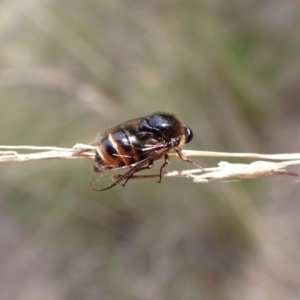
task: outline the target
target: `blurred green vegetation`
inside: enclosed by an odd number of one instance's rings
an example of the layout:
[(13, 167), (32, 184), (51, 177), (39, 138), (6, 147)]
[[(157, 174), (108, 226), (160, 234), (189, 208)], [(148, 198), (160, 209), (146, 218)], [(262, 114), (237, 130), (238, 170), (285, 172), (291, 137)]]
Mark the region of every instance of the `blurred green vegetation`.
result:
[[(207, 1), (203, 0), (173, 1), (54, 1), (2, 1), (0, 7), (0, 145), (43, 145), (67, 147), (92, 141), (98, 132), (123, 121), (155, 111), (165, 110), (177, 113), (194, 132), (194, 140), (185, 148), (217, 151), (274, 153), (297, 152), (300, 108), (300, 41), (299, 37), (300, 5), (297, 1)], [(184, 179), (165, 179), (158, 185), (154, 180), (130, 181), (125, 188), (118, 186), (105, 192), (93, 192), (88, 188), (93, 175), (91, 162), (54, 160), (25, 163), (9, 163), (0, 165), (0, 200), (0, 299), (173, 299), (297, 299), (300, 292), (299, 221), (300, 207), (298, 185), (288, 178), (218, 183), (198, 185)], [(174, 170), (188, 168), (185, 163), (175, 160), (167, 167)], [(206, 167), (215, 165), (216, 161), (198, 158), (196, 162)]]

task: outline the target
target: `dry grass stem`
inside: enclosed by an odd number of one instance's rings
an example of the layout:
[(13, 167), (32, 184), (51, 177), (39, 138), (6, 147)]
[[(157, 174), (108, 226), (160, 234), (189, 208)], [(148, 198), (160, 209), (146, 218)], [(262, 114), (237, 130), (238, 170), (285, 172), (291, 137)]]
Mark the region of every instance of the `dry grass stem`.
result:
[[(255, 161), (248, 164), (244, 163), (239, 163), (219, 162), (218, 167), (204, 168), (204, 172), (200, 168), (182, 171), (170, 171), (163, 174), (164, 177), (183, 177), (190, 178), (197, 183), (203, 183), (218, 180), (231, 179), (235, 178), (250, 179), (270, 175), (287, 175), (299, 177), (299, 174), (288, 171), (286, 167), (294, 165), (300, 165), (300, 154), (296, 153), (288, 154), (267, 154), (245, 153), (230, 153), (202, 151), (184, 150), (183, 153), (188, 157), (194, 156), (203, 157), (219, 157), (242, 158), (264, 159), (271, 160), (282, 160), (281, 162), (263, 161)], [(66, 148), (43, 146), (0, 146), (0, 162), (19, 162), (49, 159), (94, 159), (95, 146), (83, 144), (77, 144), (70, 148)], [(133, 178), (144, 178), (155, 177), (158, 175), (143, 175), (139, 176), (133, 176)], [(177, 153), (170, 153), (170, 157), (176, 157)]]
[(199, 169), (195, 169), (183, 171), (179, 171), (167, 172), (163, 175), (166, 177), (184, 177), (193, 179), (194, 182), (199, 183), (205, 183), (217, 180), (232, 179), (252, 179), (261, 177), (269, 175), (287, 175), (292, 176), (299, 177), (298, 173), (291, 172), (286, 169), (288, 166), (300, 164), (300, 160), (296, 160), (294, 161), (275, 162), (263, 161), (257, 161), (247, 164), (234, 163), (224, 162), (225, 161), (218, 163), (219, 167), (211, 168), (206, 168), (204, 173)]
[[(54, 159), (94, 159), (94, 153), (89, 151), (96, 149), (95, 147), (90, 145), (81, 144), (77, 144), (70, 148), (65, 148), (46, 146), (0, 146), (0, 156), (0, 162), (21, 162), (37, 160)], [(23, 153), (17, 152), (20, 150), (23, 152), (32, 152), (30, 153)], [(34, 152), (38, 150), (40, 152)], [(5, 151), (1, 151), (2, 150), (7, 150)]]

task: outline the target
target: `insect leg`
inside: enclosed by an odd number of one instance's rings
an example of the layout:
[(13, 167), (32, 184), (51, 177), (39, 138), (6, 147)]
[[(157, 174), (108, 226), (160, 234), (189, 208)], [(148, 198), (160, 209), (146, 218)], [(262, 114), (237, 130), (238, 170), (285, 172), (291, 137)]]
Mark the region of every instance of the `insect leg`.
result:
[(151, 169), (153, 166), (153, 161), (149, 161), (148, 165), (144, 167), (140, 167), (132, 170), (126, 177), (125, 182), (121, 185), (124, 186), (125, 186), (129, 179), (136, 173), (143, 170), (147, 169)]
[(178, 149), (174, 149), (175, 151), (182, 160), (190, 163), (197, 167), (197, 168), (201, 169), (202, 172), (205, 172), (203, 168), (200, 166), (196, 164), (191, 160), (189, 159), (183, 154), (181, 149), (180, 148)]
[(164, 157), (165, 160), (163, 164), (160, 168), (159, 179), (157, 182), (158, 183), (160, 183), (162, 179), (162, 173), (163, 167), (164, 169), (166, 165), (169, 164), (169, 158), (168, 154), (165, 154)]

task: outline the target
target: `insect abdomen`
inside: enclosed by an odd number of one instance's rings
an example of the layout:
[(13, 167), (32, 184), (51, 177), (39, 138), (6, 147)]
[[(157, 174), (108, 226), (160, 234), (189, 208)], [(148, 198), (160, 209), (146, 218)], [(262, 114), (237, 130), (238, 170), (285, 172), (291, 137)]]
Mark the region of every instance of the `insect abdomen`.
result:
[(96, 152), (94, 168), (94, 172), (104, 172), (113, 169), (120, 168), (125, 166), (129, 166), (134, 163), (139, 161), (141, 157), (138, 150), (135, 148), (134, 144), (136, 138), (134, 134), (128, 130), (118, 130), (120, 131), (113, 132), (104, 137), (101, 141), (97, 148)]

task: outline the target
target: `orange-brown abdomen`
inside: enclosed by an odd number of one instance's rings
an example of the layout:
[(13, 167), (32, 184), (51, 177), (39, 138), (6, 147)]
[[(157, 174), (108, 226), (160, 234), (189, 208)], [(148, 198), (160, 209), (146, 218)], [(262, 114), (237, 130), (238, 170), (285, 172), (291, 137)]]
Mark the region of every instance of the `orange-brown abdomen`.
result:
[(129, 166), (145, 158), (141, 150), (140, 149), (136, 134), (132, 130), (120, 129), (110, 133), (100, 141), (96, 152), (94, 170), (97, 172), (104, 172), (113, 169), (120, 168), (125, 166)]

